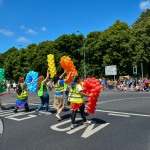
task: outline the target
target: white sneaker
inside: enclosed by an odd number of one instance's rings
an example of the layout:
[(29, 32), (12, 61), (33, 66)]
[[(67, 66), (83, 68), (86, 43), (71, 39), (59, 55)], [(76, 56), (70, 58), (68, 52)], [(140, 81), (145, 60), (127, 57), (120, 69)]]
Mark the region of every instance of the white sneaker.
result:
[(74, 129), (76, 126), (76, 124), (71, 124), (71, 129)]
[(45, 112), (45, 115), (51, 115), (51, 113), (49, 112)]
[(84, 125), (87, 126), (91, 124), (93, 122), (90, 120), (86, 120), (88, 121), (84, 122)]

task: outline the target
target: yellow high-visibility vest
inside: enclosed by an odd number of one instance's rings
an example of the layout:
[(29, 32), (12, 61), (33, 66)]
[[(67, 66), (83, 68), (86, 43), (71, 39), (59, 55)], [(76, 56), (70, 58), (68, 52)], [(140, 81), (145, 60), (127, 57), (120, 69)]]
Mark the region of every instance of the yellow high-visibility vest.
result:
[(77, 84), (76, 88), (75, 86), (75, 89), (70, 88), (70, 91), (68, 97), (68, 101), (75, 103), (83, 103), (84, 101), (84, 100), (80, 93), (79, 94), (78, 86), (82, 86), (80, 84)]

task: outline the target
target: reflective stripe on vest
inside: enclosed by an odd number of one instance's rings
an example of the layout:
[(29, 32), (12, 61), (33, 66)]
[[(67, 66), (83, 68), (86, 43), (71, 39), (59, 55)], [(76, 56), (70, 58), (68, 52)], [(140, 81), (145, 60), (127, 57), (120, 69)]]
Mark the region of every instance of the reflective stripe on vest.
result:
[(60, 85), (58, 80), (57, 84), (54, 85), (55, 91), (56, 92), (63, 92), (64, 90), (64, 85)]
[(75, 103), (83, 103), (84, 101), (83, 97), (80, 95), (78, 88), (78, 86), (82, 86), (78, 84), (77, 85), (75, 89), (73, 89), (71, 88), (69, 93), (68, 100), (69, 101)]

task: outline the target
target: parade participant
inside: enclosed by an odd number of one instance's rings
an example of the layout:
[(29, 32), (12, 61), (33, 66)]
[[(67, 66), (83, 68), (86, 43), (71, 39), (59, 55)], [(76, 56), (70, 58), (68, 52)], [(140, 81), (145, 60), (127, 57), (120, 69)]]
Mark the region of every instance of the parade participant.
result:
[(39, 113), (39, 112), (45, 104), (45, 115), (50, 115), (51, 113), (49, 111), (49, 94), (48, 92), (50, 91), (49, 84), (48, 86), (47, 82), (49, 78), (49, 69), (47, 69), (47, 75), (45, 79), (44, 76), (39, 76), (38, 81), (38, 86), (37, 84), (38, 92), (38, 96), (39, 96), (41, 100), (41, 104), (39, 105), (37, 111), (35, 112)]
[(71, 74), (71, 73), (70, 71), (66, 79), (62, 79), (62, 78), (66, 72), (65, 73), (65, 70), (63, 74), (59, 76), (58, 74), (55, 74), (54, 78), (53, 76), (54, 88), (54, 92), (55, 90), (54, 97), (54, 101), (53, 105), (55, 109), (56, 107), (57, 111), (56, 115), (55, 115), (59, 122), (61, 119), (60, 114), (62, 111), (64, 107), (65, 103), (63, 92), (64, 92), (64, 82), (66, 82), (69, 78)]
[(28, 111), (29, 111), (28, 100), (28, 93), (27, 86), (28, 86), (34, 82), (34, 81), (33, 79), (30, 83), (26, 84), (23, 77), (19, 79), (19, 83), (16, 90), (17, 96), (16, 104), (15, 108), (14, 113), (18, 112), (18, 109), (21, 108), (25, 107), (25, 110)]
[(84, 94), (82, 86), (80, 82), (80, 78), (79, 76), (75, 76), (73, 81), (70, 86), (69, 96), (68, 97), (68, 101), (70, 101), (70, 105), (72, 109), (71, 120), (71, 129), (75, 128), (76, 127), (75, 120), (77, 111), (79, 108), (81, 116), (84, 122), (84, 125), (88, 125), (92, 122), (88, 120), (87, 121), (85, 114), (85, 110), (84, 112), (85, 107), (84, 98), (82, 97), (91, 97), (94, 95), (92, 94), (89, 95), (85, 93)]

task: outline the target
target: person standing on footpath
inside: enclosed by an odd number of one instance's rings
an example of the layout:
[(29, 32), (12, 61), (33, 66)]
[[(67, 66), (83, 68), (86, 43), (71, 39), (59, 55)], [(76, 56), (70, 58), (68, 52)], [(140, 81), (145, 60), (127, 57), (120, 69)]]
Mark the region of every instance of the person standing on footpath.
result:
[(37, 84), (38, 92), (38, 96), (40, 97), (41, 101), (40, 106), (39, 104), (37, 111), (36, 109), (37, 114), (38, 114), (40, 110), (41, 110), (44, 105), (45, 105), (45, 115), (50, 115), (51, 113), (49, 111), (49, 95), (50, 89), (48, 84), (47, 86), (47, 82), (49, 78), (49, 69), (47, 69), (47, 75), (45, 79), (44, 76), (39, 76), (38, 81), (38, 86)]
[(72, 107), (71, 122), (71, 129), (75, 128), (76, 127), (75, 120), (77, 111), (79, 108), (81, 116), (84, 122), (84, 125), (88, 125), (91, 124), (91, 121), (86, 119), (84, 108), (85, 110), (85, 106), (84, 99), (83, 97), (92, 97), (93, 95), (94, 94), (89, 94), (89, 95), (83, 92), (83, 90), (82, 86), (80, 82), (81, 81), (79, 76), (75, 76), (73, 81), (70, 86), (70, 90), (69, 93), (68, 100), (70, 103), (71, 109)]
[(14, 80), (13, 85), (14, 93), (16, 93), (16, 86), (17, 86), (15, 81)]
[(61, 113), (63, 109), (65, 104), (64, 93), (64, 82), (68, 81), (69, 77), (70, 78), (71, 73), (70, 71), (66, 79), (62, 79), (65, 73), (66, 73), (64, 70), (64, 73), (59, 76), (58, 74), (55, 74), (53, 78), (54, 86), (54, 101), (53, 105), (55, 109), (56, 107), (57, 111), (56, 115), (55, 115), (59, 122), (60, 121), (61, 121), (60, 113)]
[(10, 93), (11, 84), (10, 81), (8, 81), (7, 86), (7, 94), (11, 94)]

